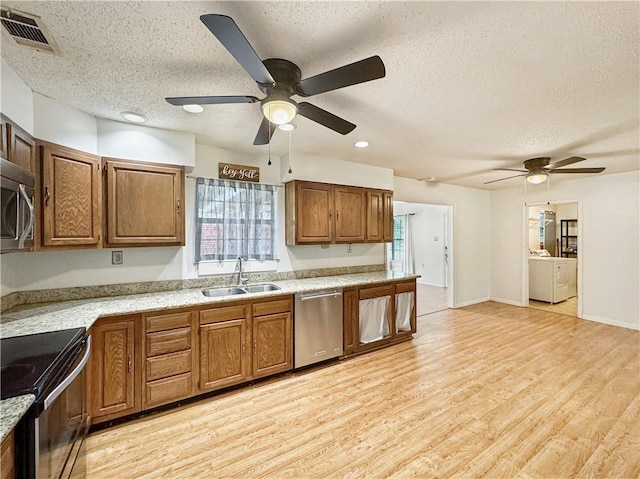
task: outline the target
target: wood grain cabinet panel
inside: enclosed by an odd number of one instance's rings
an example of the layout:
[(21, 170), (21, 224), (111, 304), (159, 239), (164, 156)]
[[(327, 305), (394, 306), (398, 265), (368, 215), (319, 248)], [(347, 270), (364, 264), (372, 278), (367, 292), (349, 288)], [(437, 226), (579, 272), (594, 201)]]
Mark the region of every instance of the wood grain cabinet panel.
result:
[[(287, 245), (306, 244), (381, 242), (383, 237), (384, 191), (357, 187), (295, 180), (285, 185), (285, 225)], [(370, 234), (366, 231), (371, 221)]]
[(192, 377), (191, 372), (179, 375), (170, 377), (147, 383), (145, 390), (145, 402), (146, 408), (149, 408), (172, 402), (182, 398), (188, 397), (191, 393)]
[(106, 158), (106, 232), (108, 246), (177, 245), (184, 245), (184, 168), (176, 166), (149, 164)]
[(253, 339), (254, 343), (253, 354), (253, 377), (261, 377), (292, 369), (293, 365), (292, 340), (292, 320), (290, 312), (261, 316), (253, 317)]
[(249, 379), (250, 373), (247, 367), (247, 318), (212, 323), (200, 326), (200, 375), (199, 390), (204, 391), (212, 390), (243, 382)]
[(42, 229), (41, 234), (42, 246), (98, 247), (101, 242), (101, 214), (102, 202), (100, 174), (100, 157), (50, 143), (40, 142), (41, 162), (41, 180), (40, 197), (42, 217)]
[(1, 117), (1, 125), (0, 148), (3, 158), (30, 172), (35, 173), (36, 161), (36, 143), (33, 137), (9, 118), (2, 114)]
[(383, 194), (383, 200), (382, 241), (385, 242), (393, 242), (393, 193), (389, 191), (385, 191)]
[(140, 372), (139, 361), (135, 353), (136, 340), (141, 321), (139, 317), (128, 317), (126, 318), (112, 318), (99, 320), (97, 324), (92, 327), (93, 351), (91, 355), (89, 367), (90, 401), (90, 408), (93, 422), (99, 422), (140, 411)]
[(6, 438), (2, 442), (1, 447), (0, 470), (0, 475), (1, 479), (15, 479), (16, 476), (15, 471), (15, 446), (14, 431), (12, 430)]
[(343, 292), (343, 345), (344, 353), (347, 354), (353, 353), (357, 349), (358, 343), (358, 293), (357, 289), (345, 289)]

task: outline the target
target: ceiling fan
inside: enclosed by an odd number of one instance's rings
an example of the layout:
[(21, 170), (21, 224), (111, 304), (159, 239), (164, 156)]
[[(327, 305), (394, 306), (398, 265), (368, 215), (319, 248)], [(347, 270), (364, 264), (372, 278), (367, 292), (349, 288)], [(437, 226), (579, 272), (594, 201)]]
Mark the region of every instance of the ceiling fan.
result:
[(273, 58), (262, 61), (256, 53), (232, 18), (224, 15), (207, 14), (199, 17), (205, 25), (256, 82), (258, 87), (266, 96), (263, 100), (253, 96), (209, 96), (187, 97), (168, 97), (165, 101), (177, 106), (260, 102), (264, 117), (254, 140), (253, 145), (263, 145), (269, 143), (275, 128), (271, 124), (280, 125), (290, 123), (297, 113), (343, 135), (352, 131), (356, 125), (312, 104), (305, 102), (298, 103), (290, 98), (294, 95), (306, 97), (385, 77), (385, 67), (379, 56), (374, 56), (301, 80), (301, 70), (297, 65), (285, 59)]
[(532, 184), (540, 184), (547, 180), (548, 174), (557, 174), (600, 173), (606, 169), (604, 167), (584, 168), (562, 168), (562, 167), (582, 161), (586, 160), (586, 158), (578, 157), (573, 156), (550, 164), (550, 157), (544, 157), (535, 158), (524, 161), (524, 169), (502, 168), (496, 168), (495, 171), (511, 171), (520, 172), (520, 174), (486, 182), (483, 184), (488, 184), (516, 177), (526, 176), (526, 181)]

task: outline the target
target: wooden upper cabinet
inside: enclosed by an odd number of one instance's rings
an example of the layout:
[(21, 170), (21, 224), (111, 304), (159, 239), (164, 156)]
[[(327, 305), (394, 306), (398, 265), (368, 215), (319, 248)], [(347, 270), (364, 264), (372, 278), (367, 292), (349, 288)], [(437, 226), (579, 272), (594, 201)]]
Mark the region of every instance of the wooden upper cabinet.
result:
[(338, 185), (304, 181), (294, 181), (287, 184), (285, 190), (286, 241), (287, 245), (336, 243), (361, 243), (366, 241), (367, 221), (367, 189), (358, 187)]
[(184, 170), (182, 166), (150, 164), (105, 158), (106, 166), (106, 241), (108, 246), (184, 245)]
[(367, 190), (367, 234), (366, 239), (370, 242), (382, 242), (383, 232), (383, 191), (377, 190)]
[(382, 242), (393, 242), (393, 193), (389, 191), (383, 191), (383, 204), (382, 227)]
[(366, 190), (362, 188), (343, 186), (333, 186), (335, 206), (335, 230), (334, 241), (337, 243), (349, 243), (364, 242), (366, 233)]
[(43, 246), (99, 247), (101, 240), (102, 196), (101, 191), (100, 170), (101, 162), (100, 157), (51, 143), (40, 142), (41, 166), (41, 186), (39, 192), (42, 217), (40, 238)]
[(0, 145), (2, 153), (2, 157), (22, 168), (31, 172), (35, 172), (36, 162), (36, 143), (33, 137), (6, 116), (1, 115), (1, 123), (2, 137), (0, 141)]
[(286, 185), (286, 214), (287, 218), (286, 227), (287, 244), (307, 244), (329, 243), (333, 241), (333, 217), (334, 203), (332, 187), (328, 184), (309, 182), (291, 182)]

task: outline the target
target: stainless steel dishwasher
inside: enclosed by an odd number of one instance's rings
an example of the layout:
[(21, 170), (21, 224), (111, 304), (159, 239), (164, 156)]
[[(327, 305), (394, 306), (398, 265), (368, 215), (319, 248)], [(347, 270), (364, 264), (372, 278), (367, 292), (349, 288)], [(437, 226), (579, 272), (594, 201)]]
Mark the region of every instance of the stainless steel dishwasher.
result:
[(343, 316), (342, 289), (333, 289), (295, 294), (294, 322), (295, 354), (294, 367), (298, 368), (329, 359), (341, 356), (343, 352)]

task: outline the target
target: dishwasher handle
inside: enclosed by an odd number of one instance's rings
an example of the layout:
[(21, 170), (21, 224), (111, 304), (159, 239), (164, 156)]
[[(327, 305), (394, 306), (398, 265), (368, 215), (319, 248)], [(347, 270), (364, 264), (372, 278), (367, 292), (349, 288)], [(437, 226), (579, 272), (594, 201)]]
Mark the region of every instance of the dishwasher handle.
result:
[(342, 297), (342, 291), (332, 291), (330, 292), (324, 292), (304, 294), (299, 294), (297, 298), (301, 301), (304, 301), (323, 298), (328, 297)]

